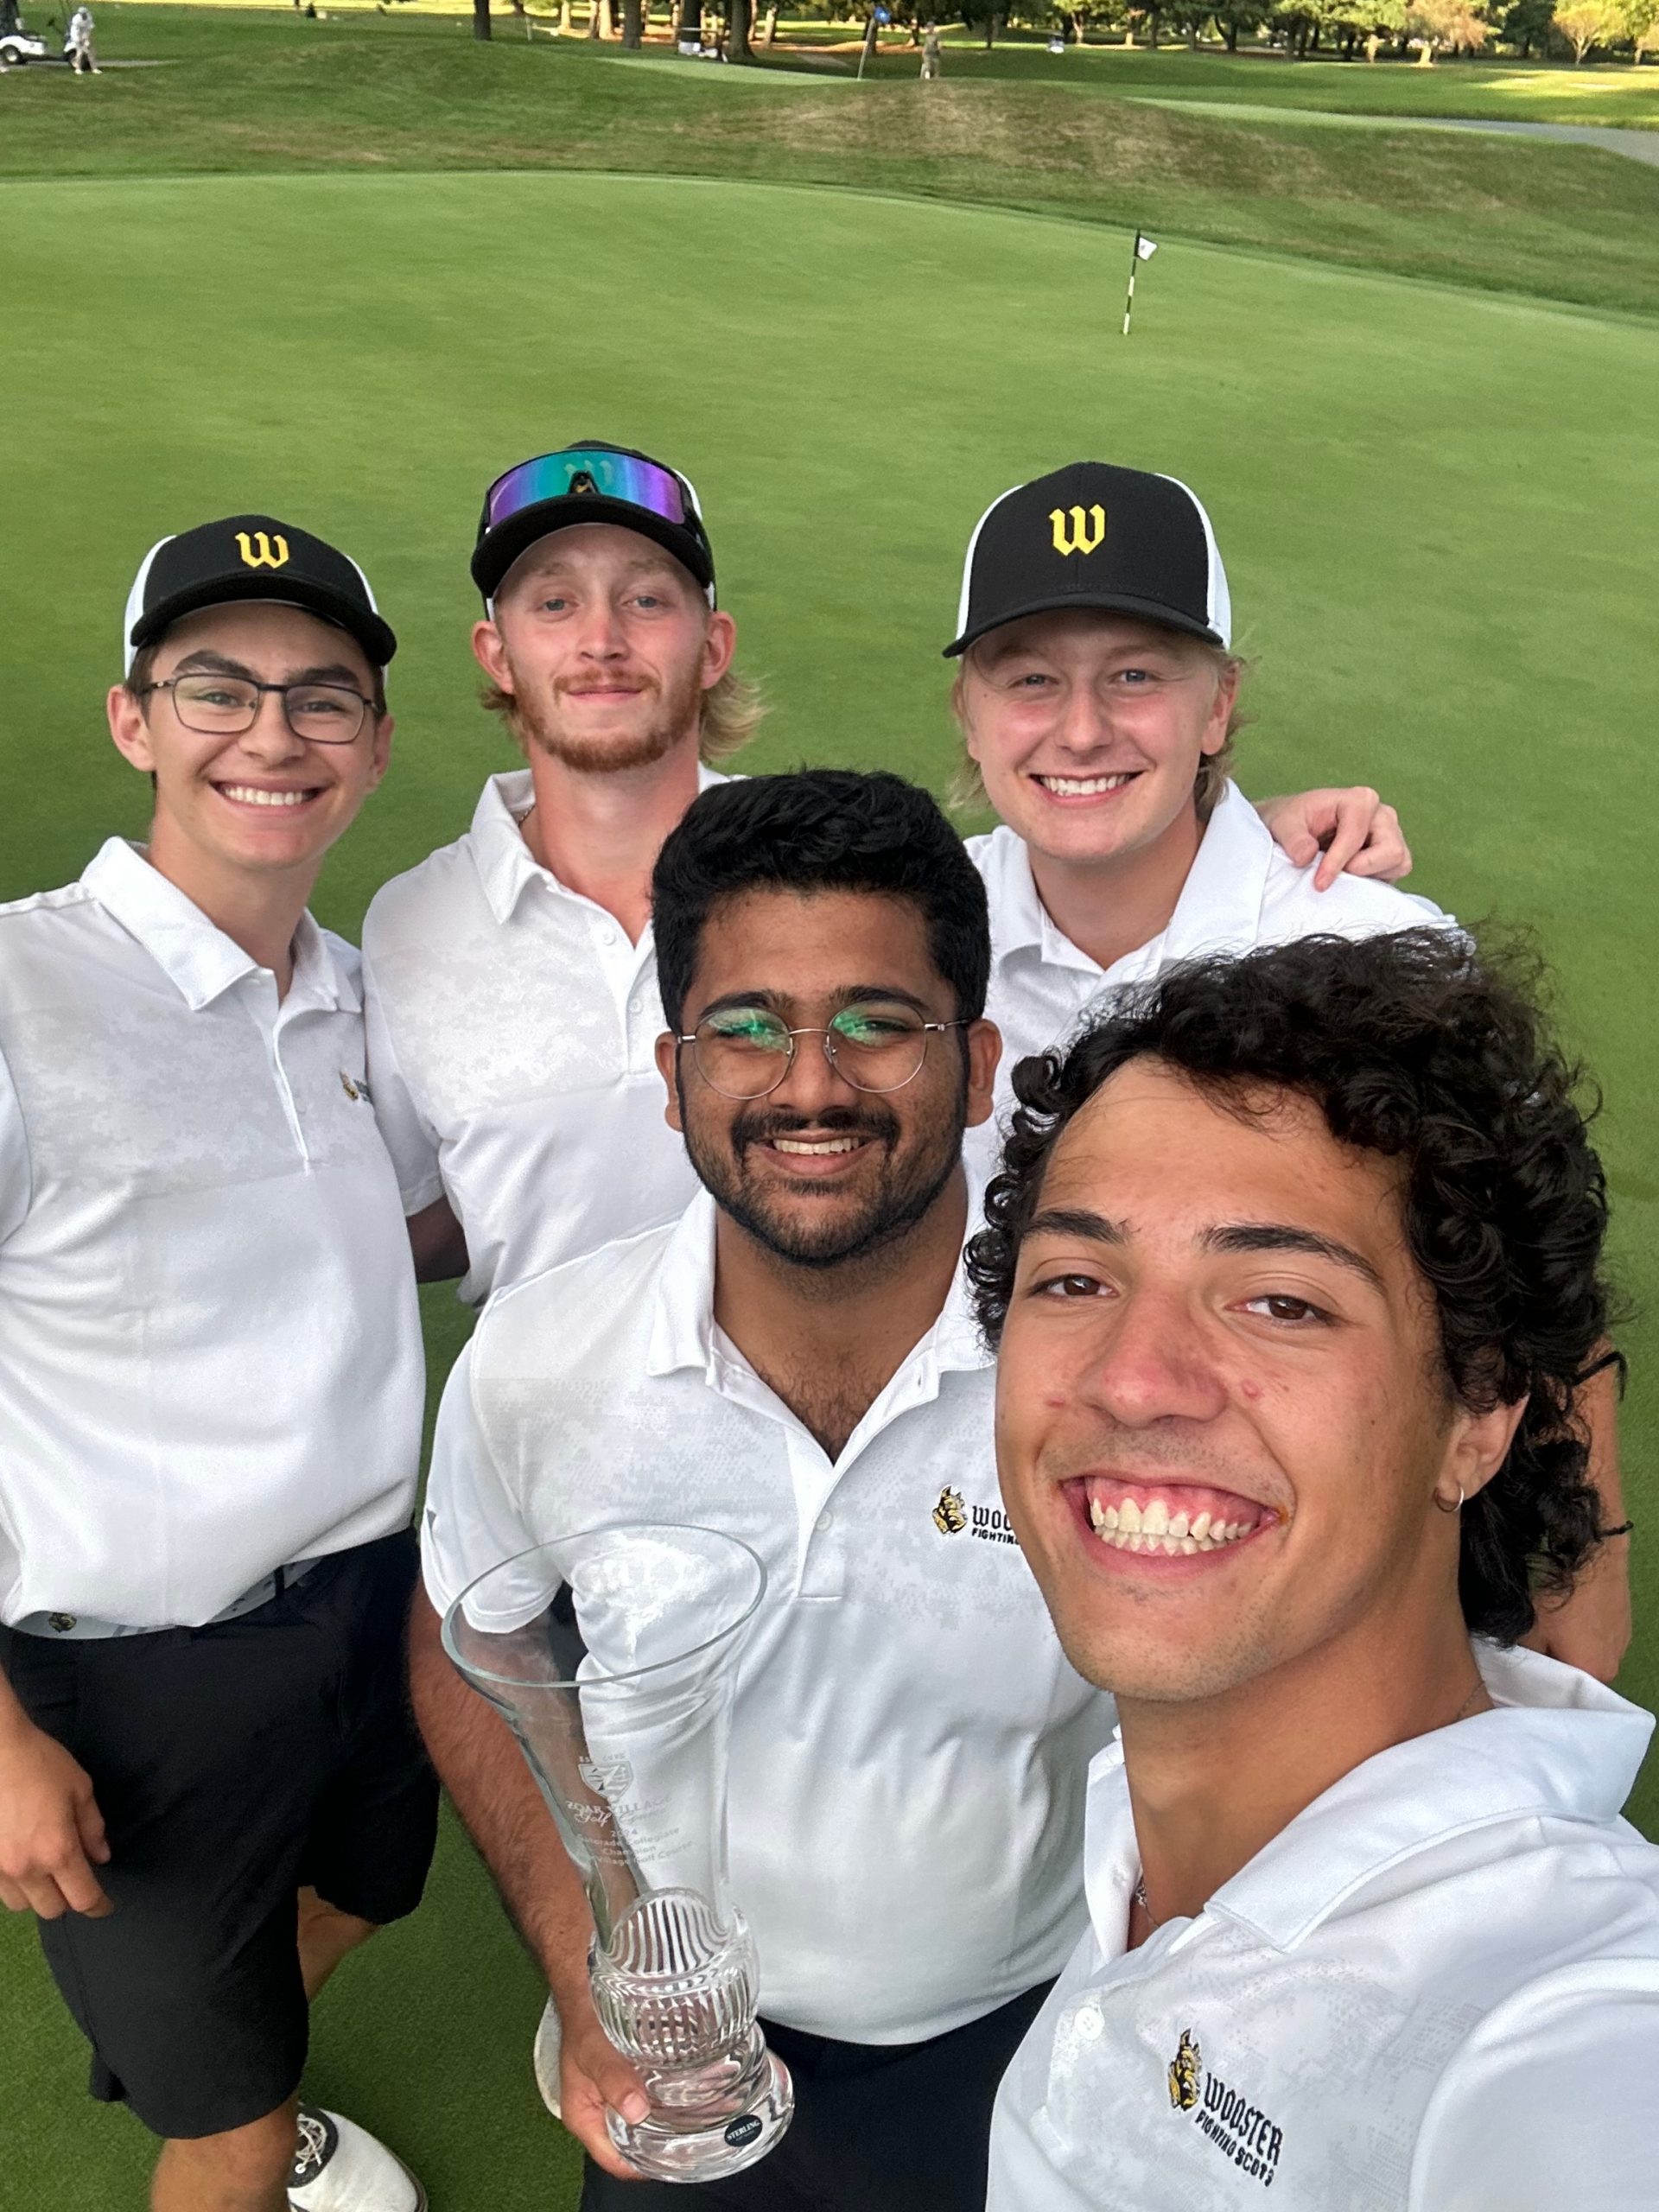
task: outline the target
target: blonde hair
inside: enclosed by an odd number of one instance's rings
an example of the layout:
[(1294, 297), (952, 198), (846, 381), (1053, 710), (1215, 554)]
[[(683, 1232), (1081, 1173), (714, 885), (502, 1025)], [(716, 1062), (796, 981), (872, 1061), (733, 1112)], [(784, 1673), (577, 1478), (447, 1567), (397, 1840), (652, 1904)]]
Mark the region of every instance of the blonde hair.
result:
[[(1235, 756), (1235, 737), (1251, 720), (1235, 697), (1221, 746), (1215, 752), (1200, 755), (1193, 786), (1194, 806), (1200, 823), (1206, 823), (1224, 792)], [(947, 804), (953, 813), (981, 814), (991, 808), (988, 795), (978, 765), (966, 747), (966, 721), (963, 700), (968, 663), (964, 656), (951, 688), (950, 705), (963, 737), (963, 753), (947, 791)], [(1248, 660), (1206, 640), (1192, 639), (1192, 643), (1211, 662), (1218, 680), (1235, 671), (1241, 686), (1253, 667)]]
[(718, 680), (702, 696), (699, 722), (699, 757), (703, 763), (713, 767), (731, 758), (748, 742), (767, 711), (767, 703), (759, 681), (730, 665)]

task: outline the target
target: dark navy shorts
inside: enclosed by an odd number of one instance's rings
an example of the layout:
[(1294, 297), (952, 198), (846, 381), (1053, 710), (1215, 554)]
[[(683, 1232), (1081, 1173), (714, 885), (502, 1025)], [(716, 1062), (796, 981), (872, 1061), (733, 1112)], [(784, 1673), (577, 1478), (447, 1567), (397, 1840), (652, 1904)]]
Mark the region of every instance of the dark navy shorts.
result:
[(335, 1908), (378, 1924), (408, 1915), (418, 1904), (435, 1846), (437, 1788), (411, 1718), (407, 1686), (405, 1628), (418, 1561), (414, 1536), (405, 1532), (329, 1557), (269, 1603), (230, 1622), (104, 1640), (59, 1642), (0, 1628), (0, 1664), (33, 1722), (61, 1741), (91, 1778), (112, 1854), (98, 1875), (116, 1910), (100, 1920), (73, 1913), (39, 1923), (43, 1951), (61, 1994), (92, 2049), (92, 2094), (126, 2103), (157, 2136), (193, 2139), (248, 2125), (283, 2105), (299, 2086), (309, 2024), (296, 1944), (297, 1891), (308, 1885)]

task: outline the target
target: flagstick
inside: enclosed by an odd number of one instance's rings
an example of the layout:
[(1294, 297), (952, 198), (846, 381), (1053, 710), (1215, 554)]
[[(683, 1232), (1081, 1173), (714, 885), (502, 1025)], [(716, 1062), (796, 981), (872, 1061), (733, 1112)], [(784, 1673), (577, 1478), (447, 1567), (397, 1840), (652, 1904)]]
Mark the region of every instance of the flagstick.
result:
[(1127, 339), (1130, 334), (1130, 324), (1135, 295), (1135, 277), (1140, 257), (1138, 249), (1141, 233), (1137, 230), (1132, 246), (1126, 304), (1122, 327), (1122, 335)]

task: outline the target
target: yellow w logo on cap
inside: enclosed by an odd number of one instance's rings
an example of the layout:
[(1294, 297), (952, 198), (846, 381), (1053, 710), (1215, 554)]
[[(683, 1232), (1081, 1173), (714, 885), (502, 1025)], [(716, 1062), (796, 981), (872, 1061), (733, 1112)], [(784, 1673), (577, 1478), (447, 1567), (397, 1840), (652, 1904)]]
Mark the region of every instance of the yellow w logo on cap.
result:
[(265, 531), (260, 531), (253, 534), (251, 541), (248, 533), (240, 531), (234, 534), (243, 563), (251, 568), (262, 566), (278, 568), (286, 564), (289, 557), (289, 548), (286, 539), (280, 532), (269, 537)]
[(1054, 550), (1062, 556), (1090, 554), (1103, 543), (1106, 531), (1106, 517), (1103, 508), (1096, 503), (1086, 511), (1076, 505), (1068, 511), (1057, 508), (1050, 513)]

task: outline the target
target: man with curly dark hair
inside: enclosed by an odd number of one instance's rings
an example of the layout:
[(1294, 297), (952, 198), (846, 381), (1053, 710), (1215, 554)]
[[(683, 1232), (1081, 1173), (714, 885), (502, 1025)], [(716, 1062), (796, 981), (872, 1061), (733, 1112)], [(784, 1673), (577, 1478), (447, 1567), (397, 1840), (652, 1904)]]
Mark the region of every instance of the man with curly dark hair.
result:
[(1084, 1860), (1090, 1925), (1003, 2079), (994, 2127), (989, 2212), (1183, 2211), (1252, 2202), (1258, 2186), (1298, 2212), (1539, 2212), (1592, 2200), (1606, 2212), (1651, 2203), (1659, 2141), (1659, 1853), (1619, 1817), (1653, 1720), (1580, 1672), (1516, 1646), (1540, 1593), (1567, 1587), (1605, 1535), (1574, 1404), (1606, 1338), (1605, 1192), (1570, 1068), (1548, 1035), (1528, 979), (1505, 978), (1442, 931), (1322, 939), (1170, 969), (1059, 1056), (1027, 1060), (1015, 1083), (1021, 1106), (970, 1262), (982, 1325), (999, 1345), (998, 1464), (1006, 1507), (1073, 1665), (1118, 1697), (1122, 1736), (1091, 1766)]

